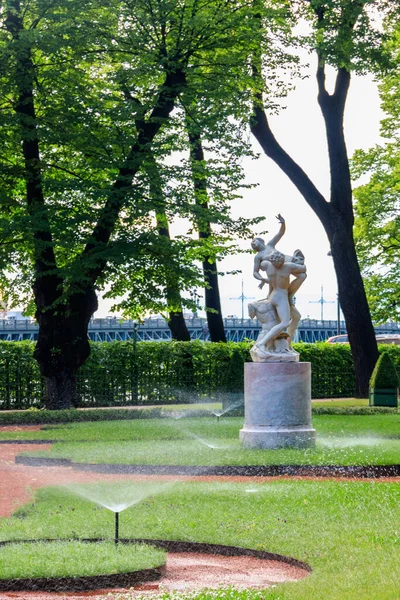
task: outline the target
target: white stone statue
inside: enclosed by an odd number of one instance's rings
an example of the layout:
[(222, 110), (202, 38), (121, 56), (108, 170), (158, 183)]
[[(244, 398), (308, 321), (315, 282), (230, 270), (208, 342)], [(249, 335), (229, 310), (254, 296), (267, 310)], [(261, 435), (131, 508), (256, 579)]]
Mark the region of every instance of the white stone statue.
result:
[[(304, 255), (300, 250), (296, 250), (292, 256), (283, 254), (274, 247), (284, 234), (286, 229), (284, 218), (280, 214), (276, 217), (281, 224), (279, 233), (266, 244), (262, 238), (255, 238), (252, 242), (252, 247), (257, 253), (254, 260), (253, 276), (261, 282), (258, 288), (262, 289), (265, 283), (269, 283), (269, 293), (266, 299), (249, 304), (249, 314), (251, 318), (257, 317), (262, 325), (262, 329), (251, 351), (252, 360), (256, 362), (279, 361), (298, 361), (298, 354), (291, 348), (291, 341), (295, 332), (301, 316), (294, 304), (294, 295), (306, 278), (306, 267), (304, 263)], [(266, 276), (261, 275), (260, 271), (265, 272)], [(289, 279), (294, 276), (293, 281)]]
[(269, 361), (280, 362), (290, 362), (299, 360), (299, 354), (292, 349), (290, 343), (290, 337), (288, 333), (282, 332), (272, 339), (269, 336), (270, 331), (279, 324), (276, 311), (273, 305), (267, 298), (259, 301), (253, 302), (248, 305), (249, 317), (258, 319), (262, 325), (262, 329), (258, 336), (255, 345), (251, 348), (250, 352), (253, 362), (265, 362)]

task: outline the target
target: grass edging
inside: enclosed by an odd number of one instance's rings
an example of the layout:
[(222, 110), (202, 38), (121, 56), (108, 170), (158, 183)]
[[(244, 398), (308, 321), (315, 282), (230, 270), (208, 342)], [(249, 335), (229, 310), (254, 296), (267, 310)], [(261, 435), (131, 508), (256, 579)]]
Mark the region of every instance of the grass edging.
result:
[(24, 579), (18, 579), (0, 580), (0, 591), (34, 591), (57, 592), (84, 591), (95, 590), (105, 588), (129, 588), (139, 583), (158, 580), (165, 572), (165, 565), (158, 568), (146, 569), (129, 573), (123, 573), (104, 575), (81, 577), (32, 578)]
[(78, 463), (62, 458), (40, 457), (18, 455), (14, 458), (16, 464), (39, 467), (53, 466), (69, 467), (75, 470), (99, 473), (112, 474), (168, 475), (181, 476), (209, 476), (270, 477), (286, 475), (292, 476), (317, 477), (331, 477), (383, 478), (400, 476), (400, 464), (384, 465), (299, 465), (292, 464), (264, 465), (231, 465), (209, 466), (174, 465), (144, 465), (104, 463)]
[[(81, 577), (62, 577), (0, 580), (0, 591), (44, 591), (48, 592), (71, 591), (82, 591), (93, 590), (110, 587), (131, 587), (136, 584), (160, 579), (166, 572), (165, 564), (158, 567), (127, 573)], [(199, 553), (217, 555), (229, 557), (240, 556), (247, 556), (272, 561), (277, 561), (303, 570), (307, 573), (312, 573), (312, 567), (307, 563), (292, 557), (255, 549), (200, 542), (190, 542), (184, 541), (141, 538), (120, 538), (119, 544), (143, 544), (148, 545), (171, 552), (180, 553)], [(16, 541), (0, 541), (0, 547), (11, 544), (25, 543), (34, 543), (39, 540), (20, 540)], [(89, 543), (105, 542), (100, 538), (86, 538), (78, 541)], [(39, 541), (49, 543), (62, 540), (47, 539)]]
[[(28, 577), (0, 577), (0, 591), (39, 591), (51, 592), (84, 591), (104, 588), (129, 587), (139, 583), (158, 580), (165, 572), (165, 556), (164, 561), (157, 566), (119, 572), (108, 572), (106, 567), (103, 573), (95, 574), (73, 574), (74, 569), (72, 564), (72, 574), (58, 574), (54, 576), (37, 576), (32, 574)], [(56, 539), (37, 540), (11, 540), (0, 543), (0, 547), (24, 545), (31, 547), (36, 544), (40, 545), (39, 551), (46, 552), (46, 547), (56, 546), (56, 549), (64, 544), (68, 546), (78, 543), (78, 551), (81, 544), (106, 543), (104, 539), (93, 540), (71, 539), (66, 540)], [(136, 546), (145, 546), (137, 541)], [(112, 546), (114, 553), (114, 542), (109, 542)], [(161, 550), (161, 546), (156, 549)]]

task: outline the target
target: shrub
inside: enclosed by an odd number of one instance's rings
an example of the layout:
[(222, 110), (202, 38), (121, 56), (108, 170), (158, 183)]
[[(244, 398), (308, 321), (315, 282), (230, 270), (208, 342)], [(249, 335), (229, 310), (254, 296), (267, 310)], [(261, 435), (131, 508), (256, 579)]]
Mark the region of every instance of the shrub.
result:
[(399, 378), (392, 360), (388, 352), (384, 352), (378, 359), (372, 374), (370, 381), (370, 388), (381, 389), (395, 389), (399, 387)]
[[(162, 342), (97, 342), (91, 344), (91, 355), (78, 374), (78, 391), (80, 398), (80, 407), (93, 407), (170, 404), (223, 401), (230, 394), (243, 394), (243, 362), (251, 361), (249, 351), (254, 342), (249, 340), (244, 342), (213, 343), (197, 341), (185, 342), (166, 341)], [(12, 410), (43, 407), (43, 385), (38, 366), (33, 357), (34, 342), (0, 342), (0, 409)], [(300, 353), (300, 360), (312, 362), (312, 398), (352, 397), (354, 393), (354, 373), (351, 353), (349, 345), (318, 343), (313, 344), (297, 343), (294, 348)], [(400, 373), (400, 347), (383, 345), (379, 349), (389, 354)]]
[(21, 411), (0, 412), (0, 425), (10, 425), (19, 424), (23, 425), (36, 424), (51, 424), (75, 422), (105, 421), (112, 420), (119, 420), (142, 419), (160, 418), (162, 413), (160, 408), (148, 408), (144, 409), (134, 409), (80, 410), (73, 409), (65, 410), (39, 410), (33, 411), (29, 410)]

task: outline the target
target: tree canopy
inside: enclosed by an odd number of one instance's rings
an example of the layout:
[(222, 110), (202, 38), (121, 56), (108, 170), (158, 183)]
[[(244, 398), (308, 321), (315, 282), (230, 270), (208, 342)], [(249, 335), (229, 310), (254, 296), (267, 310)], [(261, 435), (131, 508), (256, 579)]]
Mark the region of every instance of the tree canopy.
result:
[[(204, 257), (212, 263), (236, 234), (247, 235), (248, 222), (232, 222), (227, 205), (236, 195), (242, 179), (239, 157), (245, 146), (240, 139), (234, 106), (244, 107), (250, 96), (247, 87), (233, 85), (233, 81), (247, 77), (247, 47), (252, 37), (251, 2), (238, 0), (94, 0), (85, 4), (77, 0), (6, 0), (0, 11), (0, 182), (0, 223), (2, 234), (0, 249), (0, 271), (4, 287), (18, 304), (32, 302), (39, 325), (39, 337), (35, 352), (48, 388), (48, 403), (53, 407), (68, 406), (74, 395), (76, 371), (88, 356), (87, 324), (97, 307), (96, 292), (109, 282), (113, 294), (127, 293), (122, 306), (134, 314), (175, 302), (166, 290), (171, 281), (183, 290), (199, 283), (199, 271), (193, 262)], [(197, 164), (207, 182), (207, 204), (199, 196), (188, 177), (193, 168), (188, 158), (179, 168), (170, 165), (171, 154), (185, 150), (188, 156), (190, 143), (185, 127), (188, 117), (198, 128), (210, 158)], [(174, 239), (160, 236), (160, 217), (178, 216), (197, 226), (202, 222), (216, 225), (215, 234), (196, 239), (189, 233)], [(158, 170), (160, 193), (154, 193), (154, 164)], [(220, 149), (211, 141), (223, 139)]]
[(380, 323), (388, 320), (399, 321), (400, 317), (400, 139), (399, 125), (400, 117), (400, 28), (396, 27), (388, 48), (398, 69), (384, 77), (379, 86), (382, 109), (386, 115), (381, 124), (381, 135), (386, 140), (386, 144), (378, 145), (368, 151), (359, 151), (355, 153), (352, 163), (354, 177), (368, 176), (369, 180), (355, 189), (354, 194), (357, 201), (355, 207), (356, 218), (355, 231), (357, 250), (364, 276), (368, 298), (374, 320)]

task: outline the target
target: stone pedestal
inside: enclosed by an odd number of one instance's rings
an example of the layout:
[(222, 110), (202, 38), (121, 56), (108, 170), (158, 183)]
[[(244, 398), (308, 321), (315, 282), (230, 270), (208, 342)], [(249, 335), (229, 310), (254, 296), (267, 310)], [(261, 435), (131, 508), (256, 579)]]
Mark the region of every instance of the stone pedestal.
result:
[(245, 392), (245, 423), (240, 432), (240, 440), (245, 448), (281, 448), (285, 447), (304, 448), (314, 446), (316, 433), (311, 424), (311, 363), (303, 362), (291, 362), (287, 363), (277, 362), (268, 362), (264, 363), (245, 363)]

